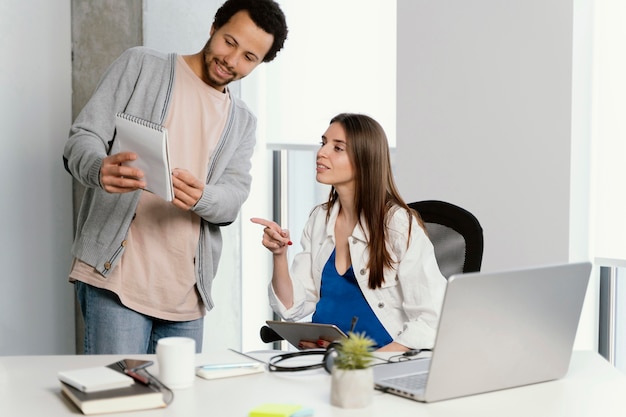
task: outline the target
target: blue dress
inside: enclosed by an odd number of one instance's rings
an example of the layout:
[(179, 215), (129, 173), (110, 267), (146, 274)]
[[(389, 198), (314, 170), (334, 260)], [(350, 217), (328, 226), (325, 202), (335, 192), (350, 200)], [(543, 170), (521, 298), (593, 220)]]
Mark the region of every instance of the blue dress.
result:
[(312, 317), (312, 321), (317, 323), (334, 324), (347, 334), (351, 329), (353, 317), (357, 317), (358, 321), (353, 331), (357, 333), (365, 332), (367, 336), (376, 342), (376, 349), (392, 342), (392, 338), (380, 322), (365, 299), (357, 283), (352, 266), (341, 276), (337, 271), (335, 265), (335, 249), (331, 255), (324, 267), (322, 274), (320, 294), (320, 298), (316, 306), (316, 310)]

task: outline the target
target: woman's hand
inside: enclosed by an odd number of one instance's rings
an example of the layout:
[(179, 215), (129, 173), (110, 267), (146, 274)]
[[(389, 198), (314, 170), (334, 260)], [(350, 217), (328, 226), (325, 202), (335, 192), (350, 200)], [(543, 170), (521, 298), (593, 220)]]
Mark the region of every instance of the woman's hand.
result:
[(293, 306), (293, 285), (289, 273), (287, 256), (287, 247), (292, 244), (289, 238), (289, 231), (280, 227), (275, 222), (259, 218), (251, 218), (251, 222), (265, 226), (262, 243), (273, 255), (273, 262), (272, 285), (277, 297), (287, 310)]
[(320, 339), (316, 341), (304, 340), (300, 340), (298, 346), (298, 348), (302, 350), (311, 349), (326, 349), (332, 342), (322, 339)]
[(411, 350), (410, 348), (399, 343), (395, 342), (392, 342), (376, 350), (378, 352), (405, 352)]
[(285, 253), (289, 245), (293, 245), (289, 237), (289, 232), (287, 229), (283, 229), (276, 223), (272, 221), (259, 218), (250, 218), (251, 222), (265, 226), (263, 235), (262, 244), (275, 255), (279, 255)]

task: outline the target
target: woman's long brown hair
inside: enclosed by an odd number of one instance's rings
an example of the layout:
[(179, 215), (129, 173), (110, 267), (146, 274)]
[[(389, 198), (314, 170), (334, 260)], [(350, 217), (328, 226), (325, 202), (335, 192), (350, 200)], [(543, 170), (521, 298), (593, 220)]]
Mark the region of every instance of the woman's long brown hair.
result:
[[(329, 124), (338, 123), (344, 128), (347, 141), (348, 154), (355, 172), (355, 190), (354, 201), (359, 220), (360, 227), (369, 232), (368, 243), (369, 259), (368, 263), (369, 275), (369, 288), (373, 289), (380, 288), (384, 280), (384, 268), (393, 268), (392, 259), (386, 244), (388, 238), (387, 221), (387, 216), (391, 208), (398, 206), (406, 211), (409, 217), (409, 229), (407, 239), (407, 246), (409, 241), (411, 232), (411, 218), (416, 218), (421, 226), (421, 221), (418, 214), (407, 205), (400, 196), (394, 181), (392, 172), (387, 138), (383, 129), (378, 122), (368, 116), (361, 114), (342, 113), (334, 117)], [(327, 204), (328, 209), (327, 220), (331, 209), (338, 199), (337, 191), (332, 186)]]

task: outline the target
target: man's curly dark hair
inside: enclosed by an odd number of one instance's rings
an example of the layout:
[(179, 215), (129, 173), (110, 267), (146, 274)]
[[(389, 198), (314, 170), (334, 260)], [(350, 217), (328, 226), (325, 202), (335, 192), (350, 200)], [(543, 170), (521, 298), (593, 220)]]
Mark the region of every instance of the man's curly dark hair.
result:
[(269, 62), (273, 60), (278, 52), (282, 49), (284, 42), (287, 38), (288, 30), (285, 16), (277, 3), (272, 0), (227, 0), (217, 11), (214, 18), (213, 27), (217, 30), (229, 21), (231, 17), (239, 11), (246, 10), (255, 24), (260, 28), (273, 36), (273, 44), (263, 59), (263, 62)]

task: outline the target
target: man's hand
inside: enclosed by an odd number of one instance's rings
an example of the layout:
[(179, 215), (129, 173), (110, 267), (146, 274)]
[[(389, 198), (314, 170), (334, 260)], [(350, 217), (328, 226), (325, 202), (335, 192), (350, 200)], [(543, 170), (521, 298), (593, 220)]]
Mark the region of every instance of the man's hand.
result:
[(183, 169), (174, 169), (172, 176), (174, 192), (174, 200), (171, 202), (178, 208), (188, 211), (198, 202), (202, 195), (204, 188), (204, 183), (199, 180), (188, 171)]
[(126, 162), (137, 160), (137, 155), (132, 152), (121, 152), (104, 158), (100, 171), (100, 182), (104, 190), (110, 193), (125, 193), (135, 191), (135, 190), (145, 188), (146, 184), (142, 179), (144, 175), (141, 170), (122, 164)]

